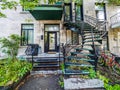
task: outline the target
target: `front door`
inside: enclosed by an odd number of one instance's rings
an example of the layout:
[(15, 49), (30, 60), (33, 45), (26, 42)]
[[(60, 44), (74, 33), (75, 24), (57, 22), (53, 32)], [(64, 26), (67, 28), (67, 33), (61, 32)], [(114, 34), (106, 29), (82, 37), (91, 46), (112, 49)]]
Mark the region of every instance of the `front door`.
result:
[(58, 52), (59, 50), (60, 37), (59, 34), (60, 36), (59, 31), (60, 30), (59, 25), (57, 25), (51, 24), (53, 25), (49, 24), (51, 25), (47, 24), (49, 25), (45, 25), (44, 39), (44, 52)]
[(56, 51), (57, 49), (57, 32), (48, 32), (48, 37), (47, 35), (48, 39), (47, 37), (48, 41), (48, 51)]

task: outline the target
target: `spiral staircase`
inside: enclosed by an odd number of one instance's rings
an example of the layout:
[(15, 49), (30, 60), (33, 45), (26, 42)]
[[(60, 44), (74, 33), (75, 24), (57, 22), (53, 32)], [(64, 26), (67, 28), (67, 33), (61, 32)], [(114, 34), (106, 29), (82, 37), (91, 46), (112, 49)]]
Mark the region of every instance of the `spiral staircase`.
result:
[(100, 47), (102, 43), (102, 39), (107, 36), (106, 26), (107, 22), (105, 21), (101, 21), (103, 22), (97, 21), (99, 20), (90, 16), (85, 15), (85, 19), (84, 21), (76, 20), (74, 22), (72, 21), (65, 21), (64, 26), (70, 29), (71, 31), (74, 27), (74, 31), (76, 31), (82, 38), (81, 45), (78, 47), (71, 48), (75, 50), (73, 52), (73, 50), (69, 52), (67, 52), (68, 53), (66, 57), (66, 51), (65, 49), (64, 51), (64, 55), (65, 59), (64, 60), (64, 71), (63, 71), (65, 75), (86, 75), (90, 73), (90, 71), (89, 71), (91, 68), (96, 71), (98, 58), (100, 51)]

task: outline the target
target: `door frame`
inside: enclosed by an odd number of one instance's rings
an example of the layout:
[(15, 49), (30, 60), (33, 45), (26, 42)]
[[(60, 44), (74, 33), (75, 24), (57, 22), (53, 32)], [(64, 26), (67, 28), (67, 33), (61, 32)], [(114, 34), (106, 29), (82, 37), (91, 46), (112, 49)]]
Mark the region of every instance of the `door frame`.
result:
[[(53, 51), (54, 52), (58, 52), (60, 47), (58, 44), (59, 42), (60, 44), (60, 24), (55, 24), (57, 23), (53, 24), (44, 24), (44, 51), (45, 53), (49, 52), (49, 51), (48, 47), (49, 49), (48, 44), (47, 42), (46, 44), (46, 37), (48, 39), (48, 35), (45, 35), (49, 33), (48, 32), (54, 33), (55, 31), (56, 35), (56, 50), (50, 50), (52, 52)], [(56, 30), (50, 31), (46, 31), (45, 28), (47, 25), (53, 25), (53, 26), (57, 25), (59, 27), (57, 31)], [(59, 41), (58, 39), (59, 37)], [(47, 41), (48, 41), (49, 40), (47, 40)], [(47, 48), (46, 49), (46, 47), (47, 47)]]

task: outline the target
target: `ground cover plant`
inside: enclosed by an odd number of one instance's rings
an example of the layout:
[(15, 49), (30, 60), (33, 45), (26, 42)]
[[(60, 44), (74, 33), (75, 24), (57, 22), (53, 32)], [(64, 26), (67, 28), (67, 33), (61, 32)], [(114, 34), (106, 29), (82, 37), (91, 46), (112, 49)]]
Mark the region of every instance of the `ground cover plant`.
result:
[(7, 86), (13, 84), (13, 83), (18, 81), (19, 79), (23, 77), (23, 75), (24, 75), (29, 71), (33, 68), (32, 67), (31, 63), (30, 63), (26, 61), (16, 60), (18, 59), (15, 60), (8, 59), (4, 60), (0, 60), (0, 86)]

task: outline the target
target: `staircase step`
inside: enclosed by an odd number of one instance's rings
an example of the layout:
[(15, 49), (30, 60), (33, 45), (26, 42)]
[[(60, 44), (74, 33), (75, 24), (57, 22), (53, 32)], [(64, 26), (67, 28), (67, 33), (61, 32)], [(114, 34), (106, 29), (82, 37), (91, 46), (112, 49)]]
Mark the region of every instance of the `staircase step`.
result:
[(55, 67), (59, 67), (59, 64), (55, 64), (45, 65), (46, 64), (41, 65), (37, 64), (38, 65), (33, 65), (33, 68), (44, 68), (53, 67), (51, 68)]
[(56, 58), (51, 58), (47, 59), (49, 58), (45, 59), (47, 58), (43, 59), (41, 59), (37, 58), (39, 59), (34, 59), (34, 63), (40, 63), (47, 62), (45, 63), (50, 62), (57, 62), (60, 61)]
[(82, 74), (86, 75), (90, 73), (89, 71), (85, 70), (75, 70), (65, 69), (65, 70), (64, 74), (69, 75), (78, 75)]
[(80, 54), (86, 56), (95, 56), (93, 54), (89, 54), (77, 52), (71, 52), (70, 51), (71, 55), (75, 55)]
[(76, 48), (76, 51), (82, 50), (86, 50), (91, 51), (89, 50), (93, 51), (93, 49), (85, 48)]
[(70, 56), (66, 57), (68, 60), (73, 60), (74, 59), (78, 61), (80, 60), (83, 61), (94, 62), (95, 60), (83, 58), (79, 57)]
[[(94, 41), (94, 42), (97, 41), (100, 43), (101, 43), (102, 39), (97, 39), (95, 40)], [(86, 41), (82, 41), (85, 42), (93, 42), (93, 40), (84, 40)]]
[[(87, 33), (91, 33), (91, 31), (89, 30), (85, 30), (82, 32)], [(93, 33), (98, 33), (98, 31), (97, 30), (93, 30)]]
[[(89, 37), (84, 37), (84, 39), (89, 39), (94, 38), (91, 36)], [(94, 36), (95, 39), (96, 38), (100, 38), (100, 36)]]
[(70, 66), (74, 66), (87, 67), (95, 67), (92, 65), (85, 64), (75, 63), (69, 62), (65, 62), (65, 65)]

